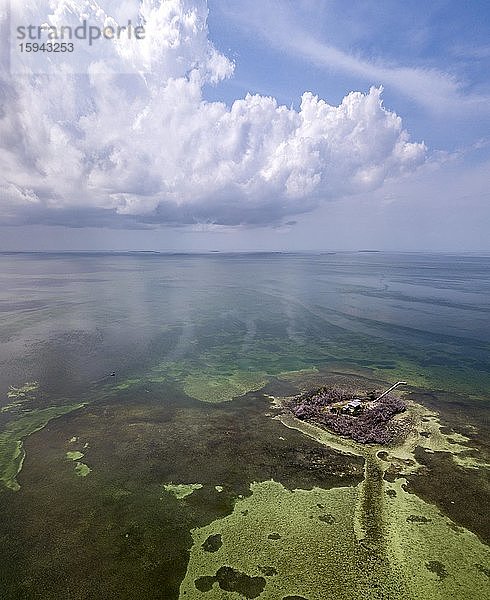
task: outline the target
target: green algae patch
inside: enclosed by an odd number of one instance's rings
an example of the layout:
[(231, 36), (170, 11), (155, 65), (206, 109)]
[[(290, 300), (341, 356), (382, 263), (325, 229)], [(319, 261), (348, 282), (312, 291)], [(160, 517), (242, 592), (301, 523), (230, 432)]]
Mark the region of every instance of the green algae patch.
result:
[(176, 382), (187, 395), (204, 402), (224, 402), (252, 391), (256, 391), (262, 388), (268, 381), (268, 375), (261, 371), (239, 370), (219, 365), (216, 368), (197, 364), (193, 361), (184, 361), (165, 363), (155, 366), (145, 375), (140, 378), (128, 378), (115, 385), (112, 389), (116, 391), (125, 391), (138, 388), (145, 385), (160, 384), (171, 381)]
[(489, 466), (477, 449), (469, 445), (471, 442), (469, 438), (456, 432), (445, 433), (438, 414), (415, 402), (408, 400), (407, 418), (411, 419), (411, 426), (405, 439), (394, 447), (385, 447), (386, 453), (385, 460), (392, 463), (392, 466), (406, 474), (414, 474), (423, 467), (416, 459), (415, 452), (417, 448), (421, 448), (431, 453), (439, 452), (449, 454), (456, 465), (471, 469), (476, 469)]
[[(357, 569), (363, 564), (358, 552), (359, 545), (354, 530), (354, 510), (359, 490), (355, 487), (289, 491), (280, 484), (272, 480), (250, 485), (252, 495), (236, 502), (233, 513), (204, 527), (192, 530), (193, 542), (188, 569), (180, 589), (180, 598), (196, 598), (196, 590), (207, 590), (205, 598), (211, 600), (223, 599), (223, 587), (216, 583), (220, 569), (226, 568), (245, 575), (257, 585), (261, 577), (264, 581), (263, 598), (282, 598), (287, 595), (304, 597), (313, 600), (334, 597), (347, 600), (357, 596), (360, 591)], [(247, 597), (242, 590), (232, 589), (225, 598), (236, 599)], [(211, 553), (207, 550), (209, 540), (219, 539), (222, 545)], [(327, 511), (335, 520), (329, 525), (318, 520)], [(265, 577), (263, 565), (267, 565), (267, 573)]]
[(25, 455), (22, 442), (18, 440), (12, 439), (5, 433), (1, 433), (0, 436), (0, 482), (6, 487), (14, 491), (16, 491), (21, 488), (16, 480), (16, 476), (20, 472)]
[(26, 404), (30, 403), (33, 400), (35, 400), (36, 394), (39, 388), (39, 382), (28, 382), (23, 385), (18, 387), (10, 386), (6, 396), (12, 401), (0, 409), (0, 412), (5, 413), (13, 412), (24, 409)]
[(20, 488), (16, 478), (21, 469), (25, 456), (22, 440), (28, 436), (42, 429), (53, 419), (73, 411), (82, 407), (84, 404), (75, 404), (77, 405), (59, 406), (31, 411), (7, 423), (4, 429), (0, 434), (0, 482), (9, 489), (16, 491)]
[(114, 390), (120, 391), (124, 391), (136, 386), (140, 385), (142, 383), (143, 379), (137, 378), (127, 378), (129, 379), (124, 380), (113, 387)]
[(76, 451), (68, 451), (70, 452), (66, 452), (66, 458), (73, 461), (78, 461), (79, 459), (83, 458), (84, 454), (82, 452)]
[(84, 453), (77, 451), (67, 451), (66, 454), (66, 458), (75, 462), (76, 464), (74, 469), (77, 476), (82, 477), (86, 477), (92, 470), (84, 463), (79, 460), (84, 457)]
[(415, 495), (405, 492), (405, 479), (398, 479), (393, 483), (384, 483), (388, 490), (395, 493), (387, 495), (385, 510), (387, 549), (389, 561), (396, 566), (403, 580), (410, 583), (410, 595), (415, 600), (444, 600), (451, 598), (462, 600), (469, 598), (488, 598), (488, 576), (479, 569), (477, 565), (490, 564), (490, 548), (479, 541), (476, 535), (461, 527), (456, 527), (454, 523), (434, 506), (425, 502)]
[(182, 363), (172, 363), (159, 365), (151, 370), (148, 374), (140, 378), (128, 378), (115, 385), (112, 390), (122, 392), (153, 384), (160, 384), (171, 381), (177, 382), (186, 394), (198, 400), (205, 402), (225, 402), (249, 392), (259, 390), (267, 383), (268, 377), (265, 373), (252, 371), (219, 369), (202, 368), (182, 360)]
[(78, 476), (81, 477), (86, 477), (91, 471), (91, 470), (86, 464), (81, 462), (77, 462), (75, 467), (75, 471)]
[(186, 377), (184, 383), (183, 387), (186, 394), (199, 400), (206, 402), (223, 402), (245, 394), (252, 391), (256, 391), (262, 388), (267, 382), (267, 376), (263, 373), (243, 371), (236, 371), (229, 375), (209, 374), (193, 374)]
[(307, 368), (298, 370), (294, 370), (281, 372), (276, 375), (277, 378), (288, 381), (296, 381), (300, 378), (304, 378), (306, 376), (311, 375), (315, 375), (319, 373), (319, 369), (315, 367), (311, 368)]
[(202, 488), (204, 486), (198, 483), (194, 484), (174, 484), (170, 483), (163, 486), (164, 490), (172, 494), (179, 500), (183, 499), (191, 494), (195, 491)]
[(28, 397), (30, 393), (37, 391), (39, 388), (39, 382), (27, 382), (20, 387), (10, 386), (8, 391), (7, 396), (15, 399)]

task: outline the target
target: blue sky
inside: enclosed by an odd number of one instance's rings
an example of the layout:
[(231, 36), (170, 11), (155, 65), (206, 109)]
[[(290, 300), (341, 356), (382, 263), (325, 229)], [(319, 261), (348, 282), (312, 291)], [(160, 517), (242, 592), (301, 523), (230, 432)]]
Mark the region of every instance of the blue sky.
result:
[[(490, 224), (490, 4), (486, 2), (341, 2), (322, 0), (241, 0), (161, 0), (119, 3), (101, 0), (96, 17), (121, 23), (129, 16), (144, 15), (150, 34), (144, 45), (122, 49), (99, 45), (91, 54), (65, 56), (65, 67), (42, 74), (44, 85), (18, 68), (2, 74), (4, 102), (1, 120), (0, 249), (51, 250), (63, 249), (224, 250), (314, 250), (374, 248), (390, 250), (490, 251), (487, 231)], [(29, 18), (61, 23), (82, 17), (85, 2), (73, 3), (80, 9), (67, 12), (64, 0), (56, 0), (54, 11), (47, 1), (29, 4)], [(75, 77), (59, 73), (71, 69), (79, 74)], [(128, 58), (137, 72), (128, 74)]]
[[(490, 122), (490, 109), (470, 114), (458, 106), (460, 101), (472, 96), (490, 99), (490, 6), (489, 2), (421, 1), (402, 2), (374, 1), (333, 2), (329, 1), (258, 1), (211, 0), (209, 22), (211, 37), (219, 49), (237, 61), (234, 77), (215, 88), (206, 90), (206, 96), (212, 99), (225, 99), (228, 103), (250, 91), (276, 97), (281, 103), (297, 105), (303, 92), (308, 89), (333, 104), (338, 104), (349, 90), (368, 91), (371, 85), (384, 85), (384, 103), (402, 116), (405, 125), (414, 138), (427, 140), (431, 147), (453, 151), (473, 143), (488, 134)], [(392, 72), (405, 68), (427, 74), (427, 82), (431, 87), (431, 70), (439, 77), (453, 78), (456, 89), (448, 107), (440, 106), (433, 100), (424, 101), (426, 92), (422, 87), (402, 90), (377, 72), (378, 66)], [(351, 57), (354, 62), (371, 65), (362, 76), (325, 53), (324, 62), (307, 50), (312, 41)], [(299, 52), (297, 46), (305, 48), (303, 53)]]

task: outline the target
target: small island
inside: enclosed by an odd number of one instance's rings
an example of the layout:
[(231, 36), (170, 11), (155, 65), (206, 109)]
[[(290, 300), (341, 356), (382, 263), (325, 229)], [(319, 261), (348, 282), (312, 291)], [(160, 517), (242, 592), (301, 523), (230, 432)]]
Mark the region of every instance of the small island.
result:
[(396, 415), (405, 412), (407, 406), (405, 402), (389, 392), (399, 385), (406, 382), (399, 382), (380, 395), (375, 390), (368, 393), (360, 393), (335, 387), (329, 388), (325, 386), (287, 399), (284, 403), (284, 408), (297, 418), (328, 430), (338, 435), (346, 437), (363, 444), (376, 444), (385, 445), (395, 442), (406, 434), (407, 420), (395, 419)]

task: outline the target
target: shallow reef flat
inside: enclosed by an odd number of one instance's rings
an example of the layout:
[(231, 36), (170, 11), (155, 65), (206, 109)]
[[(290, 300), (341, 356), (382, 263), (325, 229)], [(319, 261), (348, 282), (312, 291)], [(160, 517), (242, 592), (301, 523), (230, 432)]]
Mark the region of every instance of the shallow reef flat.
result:
[[(274, 480), (286, 490), (322, 488), (330, 489), (358, 484), (363, 478), (363, 458), (340, 453), (285, 427), (270, 416), (270, 399), (263, 394), (250, 394), (231, 402), (212, 404), (190, 398), (163, 382), (146, 387), (119, 390), (115, 395), (54, 420), (46, 428), (26, 438), (26, 460), (19, 476), (20, 490), (0, 494), (0, 522), (4, 543), (0, 548), (0, 570), (8, 598), (24, 593), (33, 598), (61, 598), (67, 593), (76, 600), (144, 597), (150, 599), (176, 599), (187, 569), (192, 540), (191, 531), (205, 526), (232, 513), (237, 503), (251, 495), (250, 482)], [(81, 458), (91, 470), (87, 477), (79, 477), (73, 466)]]
[[(282, 599), (287, 597), (304, 598), (310, 600), (368, 598), (412, 599), (417, 600), (456, 598), (486, 598), (490, 552), (473, 534), (456, 526), (435, 508), (403, 490), (400, 483), (383, 485), (387, 500), (383, 504), (382, 538), (366, 534), (358, 521), (358, 511), (363, 495), (362, 484), (356, 487), (289, 491), (275, 481), (251, 484), (252, 496), (237, 502), (231, 515), (193, 531), (193, 542), (188, 569), (180, 590), (180, 599), (200, 599), (205, 600), (253, 598)], [(217, 538), (220, 544), (209, 549), (208, 541)]]
[(386, 481), (384, 514), (388, 559), (400, 575), (400, 580), (405, 582), (410, 598), (418, 600), (432, 599), (437, 600), (474, 598), (482, 600), (489, 597), (488, 591), (490, 571), (490, 548), (481, 542), (475, 534), (458, 525), (435, 506), (425, 502), (416, 495), (406, 491), (406, 481), (402, 478), (392, 483)]
[[(357, 542), (353, 527), (355, 507), (358, 493), (356, 487), (344, 487), (327, 490), (316, 488), (309, 490), (287, 490), (280, 483), (271, 480), (250, 485), (251, 496), (237, 501), (231, 514), (206, 526), (193, 531), (193, 542), (188, 569), (180, 590), (180, 598), (199, 598), (213, 600), (220, 598), (282, 598), (291, 594), (307, 598), (353, 598), (358, 591), (358, 562), (360, 557), (356, 555)], [(236, 577), (222, 581), (217, 575), (223, 567), (232, 568)], [(219, 536), (221, 546), (211, 553), (205, 542), (214, 536)]]
[(19, 489), (19, 485), (17, 481), (17, 476), (22, 467), (25, 456), (23, 444), (24, 439), (43, 428), (53, 419), (81, 408), (83, 404), (74, 404), (76, 405), (57, 406), (41, 409), (32, 409), (20, 416), (16, 416), (5, 425), (3, 431), (0, 432), (0, 483), (6, 487), (14, 491)]
[[(457, 397), (452, 404), (430, 395), (431, 408), (423, 404), (424, 390), (414, 389), (405, 394), (413, 427), (403, 443), (381, 446), (361, 445), (278, 412), (276, 398), (325, 384), (371, 389), (386, 386), (369, 368), (352, 369), (337, 363), (332, 370), (313, 368), (275, 374), (262, 389), (225, 402), (206, 402), (186, 394), (180, 381), (156, 371), (130, 382), (117, 381), (79, 410), (67, 412), (24, 438), (26, 461), (17, 478), (21, 489), (0, 491), (0, 527), (4, 542), (0, 548), (0, 571), (7, 598), (21, 597), (84, 600), (145, 598), (149, 600), (242, 600), (246, 598), (324, 600), (329, 597), (404, 600), (486, 599), (489, 557), (484, 526), (477, 518), (489, 489), (482, 484), (486, 454), (478, 428), (479, 415), (459, 429)], [(449, 487), (445, 495), (432, 478), (458, 474), (458, 490)], [(443, 416), (439, 406), (454, 407)]]
[(204, 486), (198, 483), (192, 484), (174, 484), (170, 483), (163, 486), (164, 490), (173, 494), (179, 500), (184, 498), (190, 495), (195, 491), (200, 489)]

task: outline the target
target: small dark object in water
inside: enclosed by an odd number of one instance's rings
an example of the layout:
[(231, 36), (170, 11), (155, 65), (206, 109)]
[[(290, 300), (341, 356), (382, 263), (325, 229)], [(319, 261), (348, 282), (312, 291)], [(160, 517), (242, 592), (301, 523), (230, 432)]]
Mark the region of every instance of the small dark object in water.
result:
[(110, 376), (113, 377), (117, 376), (116, 375), (116, 373), (115, 372), (111, 372)]

